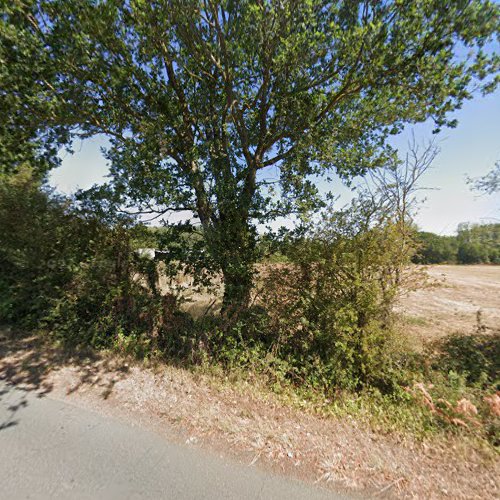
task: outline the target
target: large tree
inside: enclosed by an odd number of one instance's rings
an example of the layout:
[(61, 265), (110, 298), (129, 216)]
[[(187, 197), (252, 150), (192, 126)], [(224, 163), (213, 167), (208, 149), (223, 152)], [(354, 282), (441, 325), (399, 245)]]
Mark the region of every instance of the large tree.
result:
[[(111, 188), (118, 203), (148, 211), (191, 211), (201, 224), (208, 250), (225, 278), (225, 305), (244, 305), (248, 300), (255, 257), (255, 223), (309, 207), (318, 192), (310, 176), (336, 171), (346, 179), (383, 163), (392, 153), (386, 142), (390, 135), (400, 132), (405, 125), (433, 118), (437, 127), (455, 125), (448, 116), (477, 90), (493, 90), (500, 57), (483, 48), (499, 34), (499, 6), (487, 0), (367, 0), (363, 1), (279, 0), (14, 0), (16, 15), (4, 14), (3, 23), (24, 29), (44, 47), (44, 59), (54, 73), (52, 81), (35, 80), (36, 92), (45, 100), (50, 94), (56, 103), (42, 122), (85, 137), (105, 133), (110, 139)], [(40, 117), (27, 108), (25, 118), (40, 124)], [(19, 71), (14, 64), (8, 71)]]

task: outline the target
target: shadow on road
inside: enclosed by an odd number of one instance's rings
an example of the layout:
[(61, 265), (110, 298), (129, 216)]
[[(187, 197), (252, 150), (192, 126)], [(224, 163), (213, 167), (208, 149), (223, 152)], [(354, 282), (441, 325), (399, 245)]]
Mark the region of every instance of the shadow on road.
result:
[[(28, 403), (25, 393), (14, 393), (14, 386), (7, 385), (0, 390), (0, 431), (4, 430), (16, 425), (20, 422), (16, 417), (21, 409), (26, 407)], [(2, 401), (8, 398), (8, 401)], [(15, 397), (14, 401), (11, 400)]]
[(66, 390), (68, 394), (74, 393), (86, 386), (98, 387), (102, 398), (106, 399), (111, 395), (114, 385), (120, 380), (124, 378), (128, 371), (128, 366), (114, 362), (89, 349), (70, 350), (55, 346), (37, 336), (22, 334), (0, 330), (0, 431), (18, 424), (20, 411), (28, 405), (28, 401), (26, 397), (19, 396), (19, 392), (13, 397), (13, 386), (26, 392), (33, 392), (40, 398), (50, 393), (53, 389), (53, 385), (50, 380), (50, 375), (55, 371), (67, 367), (75, 367), (70, 387)]

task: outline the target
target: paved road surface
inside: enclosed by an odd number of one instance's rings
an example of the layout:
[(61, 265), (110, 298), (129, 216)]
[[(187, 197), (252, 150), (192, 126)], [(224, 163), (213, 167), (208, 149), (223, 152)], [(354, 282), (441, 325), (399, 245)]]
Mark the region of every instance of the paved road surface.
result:
[(337, 495), (302, 483), (268, 475), (252, 467), (233, 464), (199, 450), (170, 443), (165, 438), (147, 431), (49, 397), (40, 398), (36, 394), (19, 390), (0, 381), (0, 499), (13, 500), (28, 498), (33, 499), (198, 499), (341, 499)]

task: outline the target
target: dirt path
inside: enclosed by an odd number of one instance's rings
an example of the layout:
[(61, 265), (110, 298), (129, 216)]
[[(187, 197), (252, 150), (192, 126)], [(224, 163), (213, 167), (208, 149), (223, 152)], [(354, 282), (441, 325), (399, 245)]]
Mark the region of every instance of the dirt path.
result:
[(426, 267), (426, 271), (430, 279), (428, 287), (411, 293), (401, 300), (401, 310), (406, 317), (409, 336), (414, 336), (421, 341), (431, 340), (448, 334), (457, 332), (464, 333), (472, 332), (478, 327), (478, 320), (485, 330), (500, 330), (500, 266), (491, 266), (481, 265), (473, 266), (438, 265)]

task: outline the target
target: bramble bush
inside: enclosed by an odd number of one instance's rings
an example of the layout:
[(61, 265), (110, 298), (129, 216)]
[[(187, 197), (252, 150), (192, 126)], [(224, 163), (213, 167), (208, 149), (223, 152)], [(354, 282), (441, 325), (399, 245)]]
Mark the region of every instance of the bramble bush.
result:
[(432, 343), (428, 347), (428, 356), (432, 361), (431, 367), (447, 373), (455, 373), (462, 377), (467, 385), (480, 387), (500, 389), (500, 332), (485, 333), (477, 331), (466, 334), (454, 333)]

